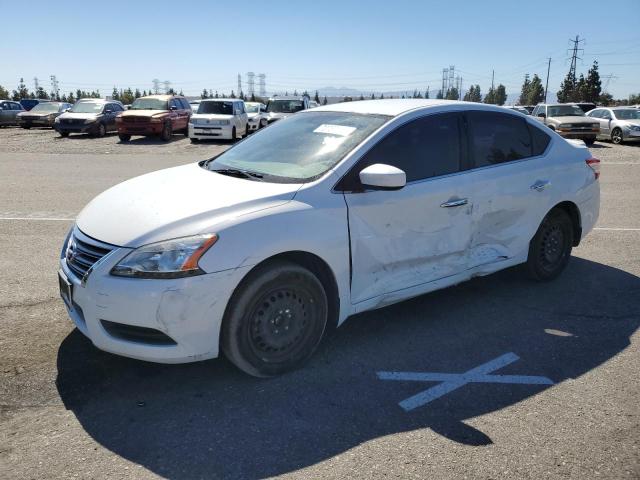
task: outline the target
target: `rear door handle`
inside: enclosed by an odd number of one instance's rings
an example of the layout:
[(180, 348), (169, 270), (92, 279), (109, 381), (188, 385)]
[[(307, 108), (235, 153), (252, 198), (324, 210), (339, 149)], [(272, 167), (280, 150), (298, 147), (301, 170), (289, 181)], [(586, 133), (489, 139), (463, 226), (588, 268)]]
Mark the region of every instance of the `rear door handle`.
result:
[(441, 204), (440, 206), (444, 208), (456, 207), (461, 206), (468, 204), (468, 199), (466, 198), (462, 198), (464, 199), (459, 199), (451, 200)]
[(552, 184), (547, 180), (543, 181), (536, 181), (532, 186), (531, 184), (530, 188), (537, 191), (542, 191)]

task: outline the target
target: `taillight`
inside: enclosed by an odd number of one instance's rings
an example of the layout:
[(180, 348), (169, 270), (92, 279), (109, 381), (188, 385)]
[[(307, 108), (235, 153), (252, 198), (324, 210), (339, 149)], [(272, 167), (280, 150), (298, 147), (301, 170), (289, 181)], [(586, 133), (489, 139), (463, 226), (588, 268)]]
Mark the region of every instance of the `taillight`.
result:
[(594, 174), (596, 180), (599, 179), (600, 173), (600, 160), (593, 157), (590, 158), (586, 160), (586, 164), (593, 170)]

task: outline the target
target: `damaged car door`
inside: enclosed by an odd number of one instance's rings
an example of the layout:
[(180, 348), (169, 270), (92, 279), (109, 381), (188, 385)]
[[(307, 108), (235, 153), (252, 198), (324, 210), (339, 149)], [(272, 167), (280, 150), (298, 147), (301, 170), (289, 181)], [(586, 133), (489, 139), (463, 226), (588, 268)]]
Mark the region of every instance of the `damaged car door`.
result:
[[(348, 209), (352, 262), (352, 303), (356, 304), (383, 295), (402, 295), (402, 290), (460, 273), (467, 269), (467, 253), (471, 236), (471, 186), (465, 174), (462, 161), (464, 154), (461, 142), (461, 115), (456, 112), (424, 116), (410, 121), (393, 130), (366, 152), (337, 186), (344, 192)], [(372, 188), (362, 184), (358, 174), (364, 169), (375, 164), (396, 167), (406, 173), (406, 185), (399, 189)]]

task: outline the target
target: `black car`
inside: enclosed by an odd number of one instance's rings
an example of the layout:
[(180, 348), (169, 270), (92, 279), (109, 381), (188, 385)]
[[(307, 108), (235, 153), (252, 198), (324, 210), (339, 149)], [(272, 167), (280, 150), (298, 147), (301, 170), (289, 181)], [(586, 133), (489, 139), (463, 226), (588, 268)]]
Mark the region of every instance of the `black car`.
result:
[(49, 102), (49, 100), (43, 99), (21, 99), (19, 102), (22, 106), (25, 111), (28, 111), (40, 103), (47, 102)]
[(124, 106), (118, 101), (110, 101), (99, 99), (81, 99), (74, 104), (69, 111), (62, 114), (55, 120), (54, 129), (63, 137), (67, 136), (71, 133), (87, 133), (93, 136), (103, 137), (108, 131), (114, 131), (117, 129), (115, 121), (116, 116), (124, 111)]

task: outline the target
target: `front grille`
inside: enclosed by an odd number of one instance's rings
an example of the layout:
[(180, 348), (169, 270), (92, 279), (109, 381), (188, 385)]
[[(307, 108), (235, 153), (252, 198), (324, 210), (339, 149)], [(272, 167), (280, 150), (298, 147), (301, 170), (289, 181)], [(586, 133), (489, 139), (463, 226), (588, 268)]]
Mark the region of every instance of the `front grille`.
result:
[(122, 117), (122, 122), (125, 123), (130, 124), (135, 123), (139, 124), (144, 123), (149, 123), (150, 119), (147, 117), (126, 116), (125, 116)]
[(69, 268), (78, 278), (82, 279), (90, 268), (98, 261), (115, 248), (114, 247), (95, 240), (74, 231), (66, 249), (65, 255), (66, 263)]
[(80, 125), (84, 124), (85, 119), (63, 119), (63, 123), (69, 125)]
[(21, 116), (20, 118), (25, 121), (32, 121), (39, 120), (42, 118), (38, 116)]

